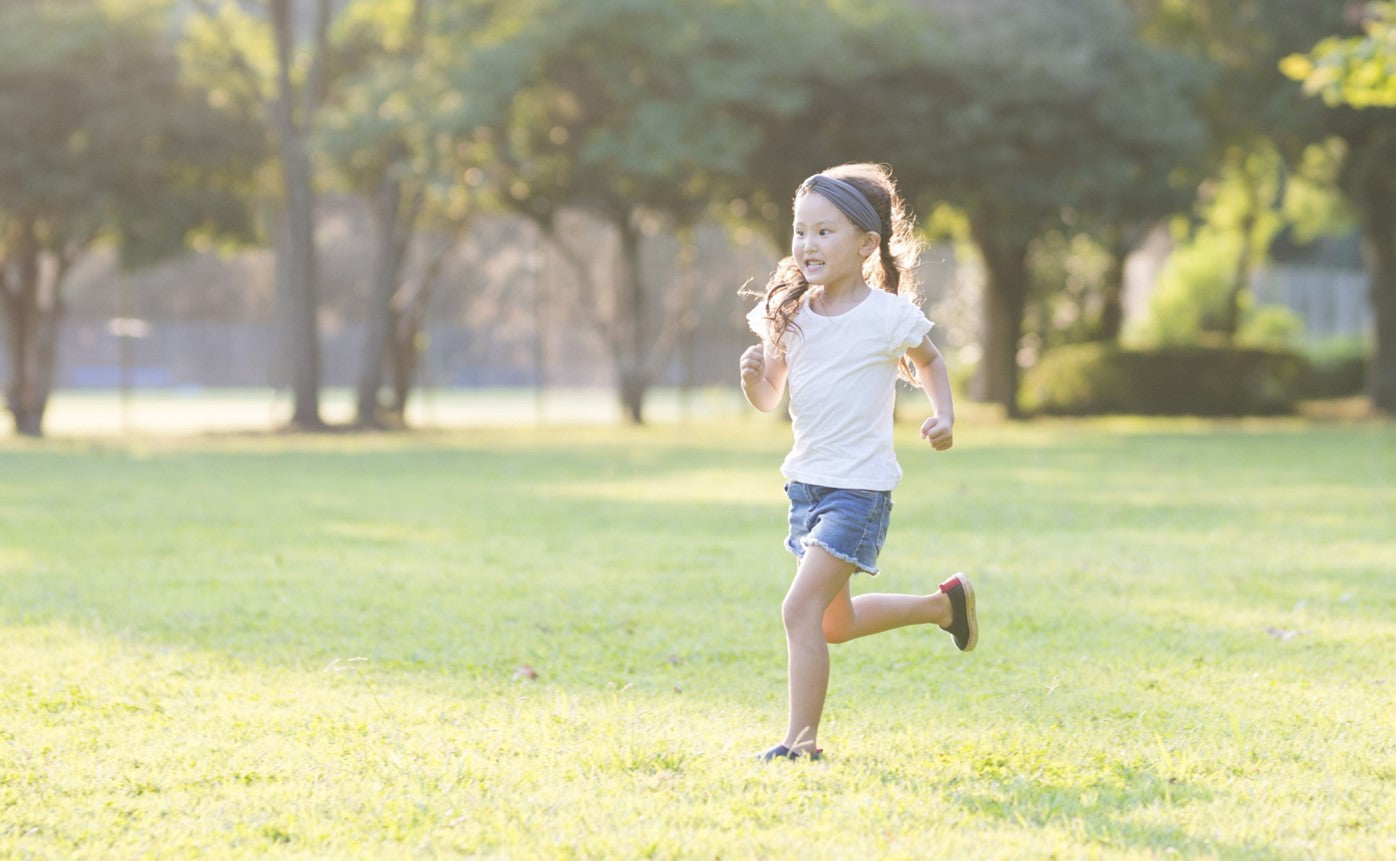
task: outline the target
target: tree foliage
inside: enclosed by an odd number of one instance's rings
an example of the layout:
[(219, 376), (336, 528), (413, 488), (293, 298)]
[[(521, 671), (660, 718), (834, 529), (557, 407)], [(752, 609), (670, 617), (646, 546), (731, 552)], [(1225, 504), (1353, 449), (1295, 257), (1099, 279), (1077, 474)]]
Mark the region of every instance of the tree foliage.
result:
[(987, 272), (984, 355), (976, 393), (1015, 413), (1020, 341), (1029, 294), (1028, 253), (1032, 240), (1069, 219), (1088, 217), (1101, 229), (1144, 222), (1174, 211), (1187, 200), (1204, 138), (1192, 97), (1197, 74), (1187, 61), (1167, 49), (1140, 44), (1131, 12), (1112, 0), (1053, 0), (1024, 5), (1006, 0), (922, 0), (910, 31), (920, 34), (920, 42), (851, 94), (848, 102), (861, 108), (847, 143), (859, 152), (899, 154), (901, 183), (924, 203), (947, 202), (963, 212)]
[(1306, 92), (1320, 95), (1330, 106), (1347, 105), (1358, 108), (1373, 107), (1396, 107), (1396, 2), (1368, 3), (1363, 22), (1363, 36), (1330, 36), (1320, 40), (1309, 53), (1289, 55), (1280, 66), (1288, 76), (1303, 82)]
[[(632, 421), (642, 421), (644, 396), (657, 355), (673, 317), (653, 301), (660, 291), (642, 281), (638, 258), (644, 237), (661, 223), (680, 228), (693, 223), (750, 172), (751, 159), (762, 142), (762, 118), (787, 115), (803, 105), (808, 93), (789, 85), (789, 57), (768, 51), (788, 30), (789, 2), (720, 0), (684, 5), (611, 0), (577, 3), (560, 0), (524, 0), (495, 8), (488, 25), (480, 29), (472, 50), (453, 71), (460, 91), (475, 94), (469, 109), (478, 119), (470, 142), (484, 158), (485, 173), (504, 204), (531, 218), (566, 251), (568, 239), (557, 234), (557, 215), (566, 207), (591, 212), (611, 226), (617, 239), (618, 276), (612, 290), (583, 304), (613, 354), (623, 407)], [(593, 255), (597, 250), (570, 248), (570, 255)], [(818, 3), (796, 3), (815, 11)]]
[(261, 140), (237, 119), (182, 85), (179, 66), (164, 37), (163, 9), (153, 4), (125, 4), (117, 12), (100, 3), (37, 0), (0, 6), (0, 174), (0, 285), (10, 363), (9, 408), (21, 433), (39, 434), (51, 384), (65, 275), (82, 255), (99, 242), (114, 243), (127, 267), (147, 263), (182, 250), (192, 235), (248, 231), (244, 189)]

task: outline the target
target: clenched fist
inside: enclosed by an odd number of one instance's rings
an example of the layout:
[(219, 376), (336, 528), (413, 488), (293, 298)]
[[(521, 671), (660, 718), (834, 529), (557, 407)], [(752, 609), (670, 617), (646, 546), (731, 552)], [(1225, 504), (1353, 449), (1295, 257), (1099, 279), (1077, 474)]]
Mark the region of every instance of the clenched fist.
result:
[(925, 421), (921, 429), (921, 436), (929, 442), (936, 451), (945, 451), (953, 446), (953, 420), (949, 420), (943, 417), (932, 417)]
[(739, 365), (742, 383), (744, 388), (749, 389), (759, 383), (765, 372), (765, 354), (763, 345), (757, 344), (745, 350), (740, 359)]

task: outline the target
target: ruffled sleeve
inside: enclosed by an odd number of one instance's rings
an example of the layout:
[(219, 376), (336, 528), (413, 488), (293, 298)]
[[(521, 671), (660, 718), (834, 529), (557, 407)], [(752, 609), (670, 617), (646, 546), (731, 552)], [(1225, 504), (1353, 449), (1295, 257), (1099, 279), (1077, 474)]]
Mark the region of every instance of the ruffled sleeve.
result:
[(894, 310), (892, 324), (888, 327), (891, 334), (889, 351), (892, 355), (900, 356), (923, 341), (933, 324), (917, 306), (906, 300), (899, 300), (893, 303)]
[(764, 302), (758, 302), (748, 313), (746, 317), (749, 328), (755, 334), (766, 344), (769, 340), (769, 323), (765, 316)]

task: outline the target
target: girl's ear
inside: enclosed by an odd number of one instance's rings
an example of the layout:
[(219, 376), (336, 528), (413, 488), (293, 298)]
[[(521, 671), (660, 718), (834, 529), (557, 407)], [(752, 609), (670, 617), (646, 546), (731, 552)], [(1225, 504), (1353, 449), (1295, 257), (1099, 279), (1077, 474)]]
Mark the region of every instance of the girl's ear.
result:
[(878, 233), (867, 231), (864, 235), (864, 239), (859, 248), (859, 254), (866, 258), (879, 250), (881, 243), (881, 238)]

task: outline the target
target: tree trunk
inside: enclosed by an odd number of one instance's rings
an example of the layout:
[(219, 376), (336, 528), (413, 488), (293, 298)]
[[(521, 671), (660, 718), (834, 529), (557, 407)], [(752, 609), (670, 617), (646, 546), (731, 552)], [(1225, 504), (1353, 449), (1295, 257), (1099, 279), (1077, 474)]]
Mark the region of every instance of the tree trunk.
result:
[(276, 248), (285, 258), (277, 269), (282, 282), (277, 286), (285, 301), (287, 336), (286, 341), (293, 401), (292, 427), (308, 430), (318, 430), (324, 427), (319, 408), (320, 362), (317, 319), (317, 257), (315, 245), (315, 199), (312, 170), (302, 125), (309, 120), (313, 98), (308, 94), (306, 101), (306, 117), (298, 124), (295, 114), (293, 85), (289, 76), (293, 60), (294, 37), (288, 0), (271, 0), (272, 22), (277, 54), (277, 95), (273, 102), (272, 118), (280, 156), (285, 204), (284, 239)]
[[(1375, 337), (1369, 372), (1369, 391), (1373, 407), (1388, 414), (1396, 415), (1396, 211), (1390, 211), (1384, 224), (1371, 225), (1367, 238), (1370, 277), (1369, 298), (1374, 317)], [(1396, 201), (1392, 201), (1388, 206), (1396, 206)]]
[(697, 243), (692, 229), (679, 231), (680, 250), (676, 262), (676, 295), (678, 303), (675, 325), (676, 332), (673, 340), (680, 368), (679, 396), (681, 417), (686, 422), (690, 417), (692, 395), (696, 378), (696, 332), (701, 318), (693, 303), (696, 290), (694, 266), (698, 255)]
[(639, 264), (640, 230), (628, 214), (613, 220), (620, 232), (620, 280), (615, 308), (617, 324), (613, 347), (619, 378), (619, 394), (623, 412), (631, 423), (638, 425), (644, 422), (643, 414), (644, 398), (650, 382), (649, 370), (646, 366), (647, 351), (645, 341), (646, 305)]
[(1121, 335), (1124, 317), (1123, 300), (1126, 261), (1131, 250), (1130, 243), (1127, 238), (1132, 232), (1122, 228), (1113, 228), (1109, 231), (1108, 250), (1111, 260), (1104, 276), (1099, 323), (1096, 334), (1096, 340), (1106, 343), (1117, 343)]
[[(416, 221), (425, 201), (424, 193), (419, 191), (414, 197), (402, 230), (398, 232), (394, 249), (393, 288), (388, 294), (385, 333), (387, 337), (385, 362), (380, 361), (378, 367), (387, 366), (391, 384), (389, 403), (380, 410), (386, 421), (405, 427), (407, 405), (420, 354), (426, 339), (419, 337), (421, 324), (430, 296), (432, 285), (455, 241), (448, 242), (441, 253), (428, 262), (415, 287), (398, 283), (415, 230)], [(412, 7), (411, 43), (406, 47), (408, 53), (420, 56), (423, 50), (428, 14), (428, 0), (414, 0)], [(438, 166), (434, 148), (430, 173), (434, 174)], [(394, 200), (400, 201), (400, 183), (395, 182)], [(407, 158), (404, 147), (398, 158)]]
[(24, 436), (39, 437), (54, 377), (58, 332), (62, 310), (60, 291), (66, 268), (61, 261), (51, 280), (44, 283), (41, 261), (42, 251), (35, 222), (31, 217), (20, 221), (15, 232), (12, 253), (15, 264), (15, 279), (11, 285), (8, 271), (0, 285), (0, 292), (7, 329), (11, 378), (7, 393), (7, 406), (12, 415), (16, 432)]
[(1396, 177), (1389, 168), (1396, 155), (1396, 133), (1379, 131), (1349, 140), (1350, 152), (1344, 168), (1343, 185), (1358, 214), (1363, 233), (1365, 255), (1369, 276), (1369, 302), (1373, 312), (1375, 335), (1368, 377), (1368, 386), (1373, 408), (1389, 414), (1396, 414)]
[(421, 333), (421, 322), (427, 302), (427, 295), (423, 292), (417, 292), (412, 301), (396, 313), (392, 343), (390, 348), (391, 382), (390, 402), (385, 409), (390, 420), (405, 427), (407, 406), (420, 357), (426, 345), (426, 336)]
[(1252, 236), (1257, 220), (1254, 210), (1255, 202), (1252, 198), (1252, 208), (1242, 220), (1240, 231), (1242, 246), (1235, 261), (1229, 286), (1222, 311), (1221, 332), (1229, 342), (1235, 342), (1240, 325), (1242, 298), (1249, 285), (1254, 256)]
[(1105, 285), (1097, 340), (1108, 343), (1117, 343), (1123, 332), (1127, 264), (1131, 255), (1138, 249), (1144, 246), (1155, 227), (1151, 222), (1128, 223), (1109, 229), (1107, 243), (1111, 258), (1109, 269), (1105, 276)]
[(1123, 308), (1123, 261), (1118, 259), (1111, 263), (1104, 289), (1097, 340), (1106, 343), (1115, 343), (1119, 341), (1122, 332), (1124, 315)]
[(383, 372), (387, 362), (397, 323), (393, 300), (398, 288), (398, 282), (412, 229), (410, 221), (415, 217), (415, 206), (403, 207), (401, 182), (390, 169), (385, 175), (372, 206), (377, 235), (372, 295), (368, 311), (366, 340), (357, 392), (357, 408), (356, 423), (361, 427), (378, 427), (384, 425), (386, 417), (380, 399)]
[(315, 280), (316, 264), (313, 246), (313, 206), (302, 198), (307, 192), (292, 193), (292, 186), (302, 183), (289, 175), (301, 169), (287, 169), (287, 190), (302, 200), (288, 200), (283, 226), (284, 236), (276, 249), (286, 257), (277, 269), (284, 279), (277, 287), (284, 299), (287, 357), (290, 364), (289, 374), (294, 406), (291, 424), (299, 429), (314, 430), (324, 427), (319, 410), (320, 356), (319, 352)]
[(421, 355), (426, 348), (427, 338), (422, 332), (422, 327), (435, 285), (446, 262), (464, 234), (465, 224), (460, 224), (455, 234), (447, 238), (443, 246), (433, 254), (422, 269), (415, 282), (406, 284), (398, 291), (393, 300), (395, 322), (392, 345), (392, 374), (393, 384), (391, 412), (399, 420), (404, 420), (411, 387)]
[(1020, 418), (1017, 393), (1019, 377), (1018, 355), (1028, 290), (1027, 243), (1018, 243), (995, 236), (995, 226), (976, 221), (972, 225), (973, 235), (984, 259), (986, 271), (986, 288), (982, 361), (972, 387), (974, 399), (1003, 405), (1007, 417)]

